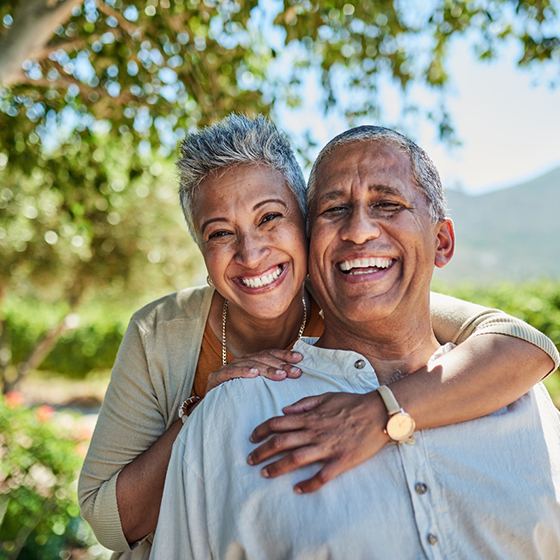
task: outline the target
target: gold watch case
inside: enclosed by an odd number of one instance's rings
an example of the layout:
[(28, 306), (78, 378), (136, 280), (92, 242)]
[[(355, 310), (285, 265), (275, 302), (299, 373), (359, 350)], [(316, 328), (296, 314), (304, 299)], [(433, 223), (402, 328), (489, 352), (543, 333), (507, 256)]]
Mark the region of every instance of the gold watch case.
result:
[(415, 431), (415, 423), (412, 417), (402, 409), (389, 417), (387, 422), (385, 431), (390, 438), (395, 441), (400, 442), (407, 440)]

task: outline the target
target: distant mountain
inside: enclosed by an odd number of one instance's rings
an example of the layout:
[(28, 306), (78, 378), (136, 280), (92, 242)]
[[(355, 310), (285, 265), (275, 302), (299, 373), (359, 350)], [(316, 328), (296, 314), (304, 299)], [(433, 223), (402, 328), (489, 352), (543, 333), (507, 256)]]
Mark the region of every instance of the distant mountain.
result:
[(446, 268), (437, 271), (435, 277), (447, 282), (456, 282), (468, 279), (477, 283), (483, 283), (503, 280), (520, 281), (546, 277), (560, 279), (560, 167), (534, 180), (504, 189), (477, 196), (468, 195), (452, 190), (447, 191), (449, 214), (454, 221), (457, 238), (456, 255)]

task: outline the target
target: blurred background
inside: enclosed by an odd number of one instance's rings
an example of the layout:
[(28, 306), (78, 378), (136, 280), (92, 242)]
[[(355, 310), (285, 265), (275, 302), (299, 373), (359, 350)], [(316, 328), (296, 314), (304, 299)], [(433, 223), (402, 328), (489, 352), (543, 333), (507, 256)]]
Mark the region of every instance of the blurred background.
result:
[[(560, 345), (560, 9), (558, 1), (536, 0), (409, 1), (365, 0), (358, 2), (297, 0), (0, 0), (0, 388), (0, 559), (109, 558), (80, 517), (75, 494), (77, 477), (122, 335), (133, 311), (166, 293), (205, 282), (204, 265), (186, 230), (179, 207), (174, 162), (178, 144), (189, 132), (234, 112), (266, 114), (288, 132), (306, 174), (318, 150), (336, 134), (353, 125), (374, 123), (399, 129), (427, 149), (441, 172), (458, 236), (457, 257), (434, 279), (434, 289), (506, 311), (528, 321)], [(546, 383), (556, 403), (560, 405), (560, 382), (555, 374)]]

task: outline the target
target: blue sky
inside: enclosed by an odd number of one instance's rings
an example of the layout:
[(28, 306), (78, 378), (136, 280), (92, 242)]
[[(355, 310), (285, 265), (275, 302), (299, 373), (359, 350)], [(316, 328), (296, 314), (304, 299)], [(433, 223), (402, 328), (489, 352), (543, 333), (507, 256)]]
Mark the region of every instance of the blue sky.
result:
[[(475, 60), (467, 39), (454, 42), (450, 50), (448, 69), (450, 76), (448, 88), (448, 100), (461, 146), (451, 149), (444, 146), (438, 141), (433, 126), (421, 124), (418, 131), (417, 141), (430, 155), (438, 167), (445, 187), (460, 188), (472, 193), (480, 193), (511, 185), (537, 176), (560, 165), (560, 88), (552, 89), (546, 86), (547, 75), (539, 70), (521, 70), (514, 64), (518, 47), (512, 43), (505, 46), (497, 60), (484, 63)], [(348, 126), (342, 119), (334, 117), (325, 119), (319, 107), (309, 104), (300, 111), (278, 110), (277, 123), (297, 138), (307, 128), (312, 130), (321, 146)], [(395, 122), (399, 106), (391, 101), (396, 97), (388, 84), (383, 102), (388, 122)], [(314, 87), (312, 81), (307, 85), (310, 100), (314, 97)], [(419, 90), (413, 94), (429, 99), (429, 92)], [(556, 82), (558, 73), (556, 61)]]

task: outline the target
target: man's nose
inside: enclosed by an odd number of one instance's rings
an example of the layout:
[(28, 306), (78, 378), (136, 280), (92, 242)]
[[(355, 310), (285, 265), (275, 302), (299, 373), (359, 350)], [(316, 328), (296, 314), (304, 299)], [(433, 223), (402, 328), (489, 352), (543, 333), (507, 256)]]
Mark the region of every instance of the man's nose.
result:
[(355, 244), (360, 245), (377, 238), (381, 234), (381, 230), (379, 226), (378, 221), (369, 214), (367, 207), (360, 205), (353, 208), (344, 226), (341, 231), (341, 236), (342, 240), (351, 242)]
[(238, 236), (237, 247), (235, 258), (237, 262), (249, 268), (253, 267), (258, 265), (260, 260), (265, 256), (268, 250), (268, 246), (258, 234), (251, 232), (244, 232)]

